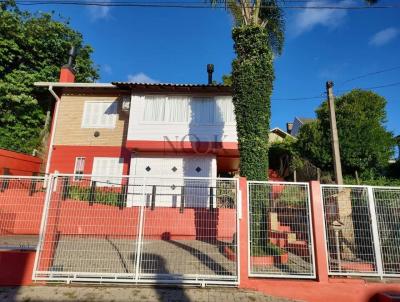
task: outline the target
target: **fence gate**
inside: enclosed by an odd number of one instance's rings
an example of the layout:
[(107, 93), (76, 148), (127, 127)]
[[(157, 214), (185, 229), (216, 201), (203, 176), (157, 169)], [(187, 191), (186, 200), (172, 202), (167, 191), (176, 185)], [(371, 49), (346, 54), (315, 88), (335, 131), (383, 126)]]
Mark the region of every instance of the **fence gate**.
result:
[(238, 219), (237, 210), (238, 184), (237, 179), (185, 178), (157, 178), (123, 177), (113, 178), (109, 176), (73, 175), (60, 174), (50, 176), (42, 221), (41, 230), (33, 277), (34, 280), (147, 283), (237, 284), (238, 279), (237, 234)]
[(389, 277), (400, 277), (400, 187), (392, 187), (352, 186), (346, 185), (321, 185), (324, 208), (325, 229), (328, 258), (329, 274), (334, 275), (355, 275)]
[(308, 183), (269, 182), (260, 181), (248, 181), (249, 218), (249, 232), (250, 236), (249, 251), (249, 268), (250, 276), (255, 277), (307, 278), (315, 278), (315, 269), (309, 188)]

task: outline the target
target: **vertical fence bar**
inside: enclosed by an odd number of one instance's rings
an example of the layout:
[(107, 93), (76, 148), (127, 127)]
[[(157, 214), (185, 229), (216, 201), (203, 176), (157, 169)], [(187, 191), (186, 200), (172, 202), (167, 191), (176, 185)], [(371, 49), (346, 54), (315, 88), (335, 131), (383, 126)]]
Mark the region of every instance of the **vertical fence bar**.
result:
[(91, 205), (91, 207), (96, 200), (96, 181), (92, 181), (89, 193), (89, 205)]
[(377, 217), (375, 208), (375, 204), (373, 190), (371, 186), (367, 187), (368, 192), (368, 196), (369, 208), (371, 216), (371, 223), (374, 247), (376, 260), (377, 270), (378, 275), (382, 278), (383, 278), (383, 267), (382, 256), (381, 252), (379, 235)]
[(184, 212), (185, 202), (185, 187), (184, 184), (181, 188), (181, 198), (180, 209), (180, 213), (183, 213)]
[(143, 204), (139, 206), (139, 216), (140, 214), (139, 220), (138, 235), (138, 239), (136, 251), (136, 258), (135, 273), (135, 277), (136, 283), (139, 279), (140, 274), (140, 270), (141, 254), (142, 245), (144, 217), (145, 197), (146, 179), (146, 177), (143, 181), (143, 182), (142, 192)]
[(210, 210), (213, 211), (214, 209), (214, 192), (213, 187), (210, 187)]
[(57, 177), (52, 174), (45, 176), (44, 183), (46, 186), (46, 191), (41, 221), (39, 232), (39, 237), (36, 251), (34, 265), (32, 273), (32, 279), (34, 280), (38, 266), (44, 242), (45, 229), (47, 222), (48, 213), (50, 204), (51, 196), (52, 195), (55, 178), (55, 177)]

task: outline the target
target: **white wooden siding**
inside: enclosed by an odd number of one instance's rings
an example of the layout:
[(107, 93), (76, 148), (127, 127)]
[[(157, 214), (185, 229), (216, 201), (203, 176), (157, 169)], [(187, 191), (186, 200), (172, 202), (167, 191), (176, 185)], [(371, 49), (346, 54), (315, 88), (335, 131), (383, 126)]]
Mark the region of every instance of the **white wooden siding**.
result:
[(177, 96), (137, 96), (133, 95), (131, 103), (128, 133), (127, 140), (164, 141), (198, 141), (237, 142), (236, 125), (233, 106), (231, 97), (227, 96), (219, 96), (212, 98), (207, 97)]

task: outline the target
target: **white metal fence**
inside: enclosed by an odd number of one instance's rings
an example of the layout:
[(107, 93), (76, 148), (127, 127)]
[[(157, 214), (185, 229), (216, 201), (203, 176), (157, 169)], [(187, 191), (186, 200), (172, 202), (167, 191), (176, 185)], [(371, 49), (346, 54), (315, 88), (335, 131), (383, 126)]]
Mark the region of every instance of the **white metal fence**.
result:
[(354, 275), (377, 276), (400, 276), (400, 188), (361, 186), (353, 186), (321, 185), (324, 208), (325, 230), (328, 255), (328, 267), (330, 275)]
[(104, 184), (101, 177), (88, 175), (57, 175), (51, 176), (43, 221), (39, 248), (37, 253), (33, 278), (37, 280), (72, 281), (130, 282), (237, 284), (238, 278), (237, 198), (238, 186), (238, 179), (182, 178), (135, 178), (126, 176), (110, 179)]
[(314, 250), (313, 243), (309, 187), (307, 183), (266, 182), (255, 181), (248, 181), (249, 231), (250, 236), (249, 249), (249, 268), (250, 276), (261, 277), (304, 278), (315, 278)]
[(45, 179), (41, 177), (9, 176), (0, 176), (0, 250), (35, 250), (38, 242), (40, 224), (45, 197)]

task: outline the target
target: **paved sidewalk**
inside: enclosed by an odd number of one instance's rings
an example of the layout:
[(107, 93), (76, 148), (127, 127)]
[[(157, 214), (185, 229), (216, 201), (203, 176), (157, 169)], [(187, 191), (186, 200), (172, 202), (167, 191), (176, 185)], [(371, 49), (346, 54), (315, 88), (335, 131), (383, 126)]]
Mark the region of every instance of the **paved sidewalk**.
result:
[(231, 288), (204, 288), (206, 289), (197, 288), (135, 287), (108, 287), (56, 286), (33, 286), (31, 287), (16, 287), (12, 288), (0, 287), (0, 301), (21, 302), (45, 302), (49, 301), (60, 302), (74, 301), (85, 302), (123, 302), (127, 301), (132, 302), (213, 302), (293, 302), (295, 301), (275, 297), (267, 296), (257, 292), (247, 291)]

